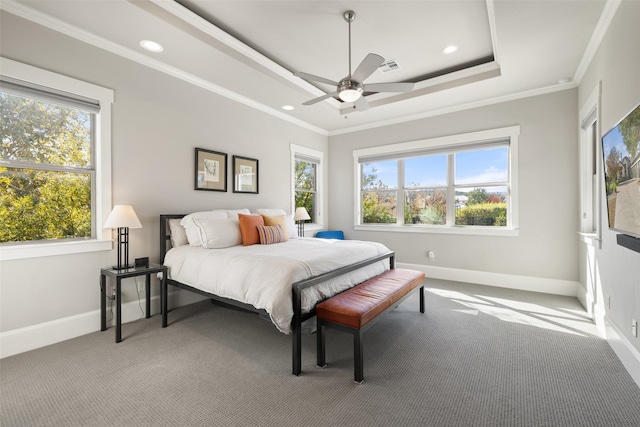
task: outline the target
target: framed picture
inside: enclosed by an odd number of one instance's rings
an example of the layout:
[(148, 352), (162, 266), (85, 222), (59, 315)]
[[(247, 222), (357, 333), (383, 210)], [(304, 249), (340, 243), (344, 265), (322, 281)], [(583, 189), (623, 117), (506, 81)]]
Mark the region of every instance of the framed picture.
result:
[(234, 182), (233, 193), (249, 193), (258, 194), (258, 160), (234, 155), (233, 158), (233, 170)]
[(195, 147), (195, 190), (220, 191), (227, 192), (227, 154)]

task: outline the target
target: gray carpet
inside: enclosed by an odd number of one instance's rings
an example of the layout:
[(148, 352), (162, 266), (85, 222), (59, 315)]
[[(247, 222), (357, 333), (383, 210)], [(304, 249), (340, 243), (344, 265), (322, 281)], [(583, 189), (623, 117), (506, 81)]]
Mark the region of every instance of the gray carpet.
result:
[(303, 336), (303, 376), (291, 376), (290, 339), (256, 316), (211, 305), (206, 301), (170, 311), (168, 328), (162, 330), (160, 315), (123, 325), (123, 342), (115, 345), (113, 328), (0, 360), (1, 389), (0, 425), (4, 426), (293, 426), (640, 426), (640, 391), (606, 342), (598, 336), (576, 299), (445, 282), (430, 282), (426, 297), (426, 314), (419, 314), (417, 296), (392, 312), (365, 334), (365, 383), (353, 384), (352, 337), (335, 330), (327, 330), (327, 368), (315, 368), (315, 335)]

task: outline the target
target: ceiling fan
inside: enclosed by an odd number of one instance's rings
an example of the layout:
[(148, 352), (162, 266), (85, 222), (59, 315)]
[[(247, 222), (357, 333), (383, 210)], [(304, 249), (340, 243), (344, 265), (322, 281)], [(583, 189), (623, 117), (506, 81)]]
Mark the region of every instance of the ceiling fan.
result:
[(347, 10), (342, 15), (349, 27), (349, 75), (338, 82), (318, 76), (302, 72), (295, 72), (294, 75), (308, 81), (313, 81), (332, 85), (336, 87), (335, 91), (310, 100), (303, 103), (303, 105), (311, 105), (326, 99), (337, 96), (341, 100), (345, 102), (353, 102), (355, 111), (363, 111), (369, 109), (369, 104), (363, 95), (366, 92), (408, 92), (412, 90), (414, 85), (413, 83), (398, 82), (394, 83), (380, 83), (364, 84), (364, 80), (370, 76), (385, 60), (379, 55), (373, 53), (369, 53), (358, 66), (352, 75), (351, 68), (351, 24), (355, 18), (355, 12), (352, 10)]

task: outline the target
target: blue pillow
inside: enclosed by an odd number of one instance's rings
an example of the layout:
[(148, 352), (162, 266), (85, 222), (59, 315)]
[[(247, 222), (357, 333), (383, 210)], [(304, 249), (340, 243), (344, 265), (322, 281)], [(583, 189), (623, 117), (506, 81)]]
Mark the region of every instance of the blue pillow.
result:
[(337, 230), (333, 231), (321, 231), (316, 233), (315, 237), (318, 238), (333, 239), (344, 240), (344, 236), (343, 231)]

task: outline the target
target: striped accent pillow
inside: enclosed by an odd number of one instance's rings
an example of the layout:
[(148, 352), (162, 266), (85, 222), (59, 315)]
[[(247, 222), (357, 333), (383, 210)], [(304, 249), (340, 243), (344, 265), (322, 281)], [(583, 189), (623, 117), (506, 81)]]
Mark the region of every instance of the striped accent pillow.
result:
[(257, 228), (259, 236), (260, 244), (265, 245), (283, 242), (287, 241), (288, 237), (285, 231), (281, 225), (265, 226), (258, 225)]

